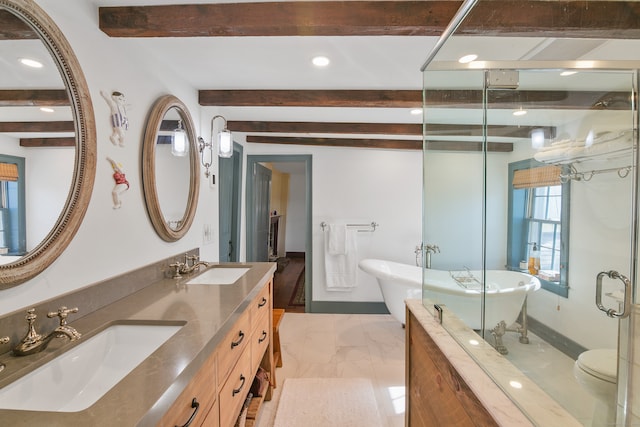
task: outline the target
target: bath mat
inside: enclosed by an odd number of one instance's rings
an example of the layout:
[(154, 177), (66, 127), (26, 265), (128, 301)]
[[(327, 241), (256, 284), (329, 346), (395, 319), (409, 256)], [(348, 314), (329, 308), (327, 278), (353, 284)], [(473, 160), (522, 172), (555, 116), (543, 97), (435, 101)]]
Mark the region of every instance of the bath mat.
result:
[(382, 427), (382, 423), (378, 409), (373, 388), (369, 379), (359, 378), (289, 378), (284, 381), (282, 391), (277, 408), (273, 427), (298, 427), (302, 426), (325, 427)]

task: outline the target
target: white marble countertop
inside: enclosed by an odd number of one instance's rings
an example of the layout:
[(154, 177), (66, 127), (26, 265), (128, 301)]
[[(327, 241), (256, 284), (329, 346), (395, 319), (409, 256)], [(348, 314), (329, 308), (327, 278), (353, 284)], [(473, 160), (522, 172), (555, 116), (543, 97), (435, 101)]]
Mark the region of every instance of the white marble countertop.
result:
[[(494, 418), (499, 425), (507, 427), (533, 426), (554, 427), (578, 427), (583, 425), (578, 421), (523, 373), (444, 307), (443, 324), (442, 326), (424, 306), (422, 300), (406, 300), (406, 305), (484, 406)], [(513, 382), (519, 385), (519, 389), (512, 387)], [(504, 390), (509, 390), (508, 396)]]

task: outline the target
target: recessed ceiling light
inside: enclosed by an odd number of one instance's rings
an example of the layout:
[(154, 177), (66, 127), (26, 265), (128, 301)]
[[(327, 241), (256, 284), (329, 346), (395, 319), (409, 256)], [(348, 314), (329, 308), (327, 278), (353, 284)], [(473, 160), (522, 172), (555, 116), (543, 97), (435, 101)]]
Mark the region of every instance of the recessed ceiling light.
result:
[(20, 61), (23, 65), (34, 68), (42, 68), (43, 66), (44, 65), (40, 62), (39, 61), (27, 58), (21, 58)]
[(527, 114), (527, 111), (522, 109), (518, 109), (520, 110), (515, 110), (513, 113), (514, 116), (522, 116)]
[(415, 108), (410, 111), (410, 114), (415, 115), (421, 115), (423, 111), (421, 108)]
[(315, 66), (320, 67), (325, 67), (329, 65), (330, 61), (326, 56), (317, 56), (312, 59), (312, 62)]
[(54, 109), (49, 107), (41, 107), (40, 110), (47, 113), (53, 113), (54, 111)]
[(459, 58), (458, 62), (464, 64), (469, 63), (477, 59), (478, 55), (474, 54), (469, 54)]
[(564, 71), (560, 73), (560, 76), (569, 76), (577, 73), (577, 71)]

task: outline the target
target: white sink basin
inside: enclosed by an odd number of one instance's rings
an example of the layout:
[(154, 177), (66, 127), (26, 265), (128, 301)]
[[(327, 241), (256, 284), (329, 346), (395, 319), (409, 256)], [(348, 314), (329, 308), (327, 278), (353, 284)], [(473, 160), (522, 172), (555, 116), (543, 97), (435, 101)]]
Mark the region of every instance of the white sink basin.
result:
[(229, 285), (234, 283), (246, 273), (251, 268), (241, 268), (231, 267), (227, 268), (223, 267), (215, 267), (206, 270), (186, 283), (187, 284), (221, 285)]
[(117, 324), (110, 327), (0, 390), (0, 409), (11, 409), (39, 411), (76, 412), (88, 408), (180, 329), (183, 325)]

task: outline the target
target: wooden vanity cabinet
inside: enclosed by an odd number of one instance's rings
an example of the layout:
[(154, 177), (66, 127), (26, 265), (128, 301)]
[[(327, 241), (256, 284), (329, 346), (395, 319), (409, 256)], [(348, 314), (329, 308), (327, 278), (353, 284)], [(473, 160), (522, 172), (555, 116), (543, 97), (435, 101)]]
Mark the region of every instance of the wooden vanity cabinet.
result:
[[(162, 418), (158, 426), (183, 426), (187, 424), (196, 409), (193, 406), (194, 398), (199, 406), (189, 426), (190, 427), (219, 427), (219, 421), (217, 412), (211, 409), (217, 406), (217, 396), (216, 375), (217, 359), (216, 354), (212, 354), (207, 360), (196, 375)], [(212, 417), (212, 412), (216, 412), (213, 416)]]
[(234, 324), (205, 364), (165, 415), (158, 426), (184, 426), (193, 412), (192, 402), (195, 397), (201, 406), (189, 427), (233, 427), (241, 411), (259, 367), (267, 371), (270, 380), (259, 397), (253, 399), (249, 408), (246, 426), (252, 426), (263, 400), (271, 400), (271, 387), (275, 385), (274, 374), (275, 368), (273, 353), (271, 328), (272, 316), (272, 290), (273, 282), (271, 277), (263, 286)]
[[(233, 427), (237, 418), (240, 414), (241, 410), (259, 367), (266, 370), (270, 379), (274, 376), (275, 367), (273, 360), (273, 355), (271, 331), (272, 305), (272, 280), (267, 281), (233, 328), (219, 349), (219, 361), (224, 361), (225, 370), (219, 369), (218, 383), (220, 390), (219, 398), (220, 406), (220, 427)], [(247, 417), (247, 426), (252, 425), (263, 399), (270, 400), (271, 396), (271, 386), (267, 385), (259, 397), (255, 396), (252, 400)], [(241, 329), (244, 333), (244, 340), (231, 349), (232, 338), (235, 336), (237, 343)]]

